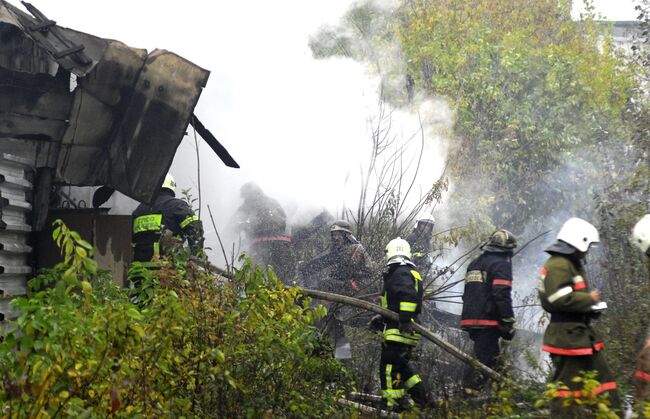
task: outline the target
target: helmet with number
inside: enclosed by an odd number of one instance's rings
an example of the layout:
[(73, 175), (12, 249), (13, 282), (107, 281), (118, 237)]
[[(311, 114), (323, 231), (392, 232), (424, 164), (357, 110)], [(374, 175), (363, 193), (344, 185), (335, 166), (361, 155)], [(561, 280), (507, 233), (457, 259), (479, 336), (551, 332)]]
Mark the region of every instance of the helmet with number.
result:
[(557, 239), (568, 244), (581, 252), (587, 252), (591, 244), (599, 243), (599, 233), (595, 226), (588, 222), (580, 218), (574, 217), (566, 221), (558, 233)]
[(174, 193), (176, 188), (176, 183), (172, 175), (168, 173), (166, 176), (162, 185), (162, 188), (165, 188), (170, 190)]
[(405, 240), (398, 237), (388, 243), (385, 249), (385, 258), (387, 262), (388, 262), (395, 258), (401, 257), (411, 259), (411, 248), (409, 243)]
[(637, 222), (633, 229), (632, 234), (632, 243), (638, 247), (644, 254), (650, 257), (650, 214), (647, 214)]
[(504, 229), (499, 229), (492, 233), (487, 242), (481, 246), (482, 251), (502, 253), (505, 252), (510, 252), (517, 247), (517, 239), (514, 234)]
[(352, 227), (350, 223), (348, 221), (344, 220), (337, 220), (332, 223), (332, 224), (330, 228), (330, 232), (332, 233), (338, 231), (340, 231), (346, 233), (352, 234)]

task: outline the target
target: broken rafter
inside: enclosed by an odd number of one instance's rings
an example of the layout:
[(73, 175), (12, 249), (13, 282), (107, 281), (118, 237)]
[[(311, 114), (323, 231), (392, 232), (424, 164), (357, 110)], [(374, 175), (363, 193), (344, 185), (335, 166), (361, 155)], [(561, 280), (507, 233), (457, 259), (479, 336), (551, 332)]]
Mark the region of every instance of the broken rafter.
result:
[(235, 168), (239, 168), (239, 165), (229, 153), (226, 149), (206, 127), (202, 123), (194, 113), (189, 121), (196, 131), (212, 149), (227, 167)]
[[(57, 39), (60, 44), (66, 47), (66, 48), (60, 51), (55, 48), (53, 43), (49, 42), (56, 51), (50, 51), (57, 60), (65, 57), (71, 55), (73, 59), (84, 66), (88, 66), (94, 62), (82, 51), (86, 48), (82, 45), (75, 45), (70, 42), (57, 27), (55, 22), (48, 18), (32, 4), (22, 1), (22, 3), (27, 10), (33, 15), (37, 22), (35, 25), (31, 25), (29, 28), (31, 32), (49, 32)], [(48, 35), (46, 33), (42, 35)]]

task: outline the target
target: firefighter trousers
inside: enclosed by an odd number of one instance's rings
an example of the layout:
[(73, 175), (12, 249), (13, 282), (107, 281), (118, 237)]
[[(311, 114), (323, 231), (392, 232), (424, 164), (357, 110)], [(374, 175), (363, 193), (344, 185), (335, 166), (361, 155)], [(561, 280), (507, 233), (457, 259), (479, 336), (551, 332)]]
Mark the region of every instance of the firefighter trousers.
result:
[(382, 394), (388, 408), (398, 407), (400, 401), (407, 392), (418, 406), (423, 407), (427, 406), (427, 400), (426, 391), (419, 375), (413, 371), (409, 364), (413, 347), (408, 345), (389, 341), (384, 341), (382, 345), (382, 350), (380, 364), (380, 378)]
[(617, 390), (617, 386), (609, 367), (602, 352), (594, 350), (592, 355), (570, 356), (551, 354), (551, 359), (554, 367), (554, 371), (551, 380), (553, 383), (562, 382), (570, 389), (558, 391), (558, 395), (551, 404), (551, 411), (555, 416), (562, 417), (573, 417), (578, 407), (574, 405), (574, 409), (567, 409), (562, 406), (563, 399), (571, 396), (576, 397), (580, 397), (580, 391), (584, 384), (573, 382), (573, 378), (581, 376), (584, 372), (593, 371), (597, 372), (595, 379), (599, 381), (600, 385), (593, 391), (593, 395), (597, 395), (602, 393), (607, 392), (612, 408), (620, 408), (620, 402)]
[[(493, 327), (488, 328), (474, 329), (469, 330), (470, 339), (474, 342), (474, 356), (483, 364), (494, 370), (498, 370), (502, 369), (502, 361), (500, 355), (499, 341), (501, 334), (497, 328)], [(487, 382), (489, 378), (477, 372), (472, 366), (467, 366), (464, 375), (464, 387), (478, 390), (484, 386)]]

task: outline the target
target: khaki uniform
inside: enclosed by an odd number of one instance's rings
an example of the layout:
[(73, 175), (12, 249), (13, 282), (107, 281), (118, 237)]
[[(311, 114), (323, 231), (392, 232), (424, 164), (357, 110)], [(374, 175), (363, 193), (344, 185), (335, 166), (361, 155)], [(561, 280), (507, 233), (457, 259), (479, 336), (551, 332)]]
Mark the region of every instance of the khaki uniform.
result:
[[(543, 307), (551, 316), (551, 320), (545, 332), (542, 349), (550, 354), (555, 370), (550, 381), (564, 383), (570, 390), (558, 392), (558, 399), (572, 395), (579, 396), (581, 384), (572, 382), (573, 378), (580, 375), (582, 371), (597, 371), (596, 379), (602, 384), (593, 391), (595, 395), (618, 388), (612, 376), (603, 354), (604, 342), (598, 333), (590, 324), (593, 314), (591, 308), (593, 304), (584, 271), (580, 265), (568, 256), (553, 253), (540, 271), (539, 296)], [(616, 408), (617, 400), (617, 393), (613, 392), (609, 396)]]

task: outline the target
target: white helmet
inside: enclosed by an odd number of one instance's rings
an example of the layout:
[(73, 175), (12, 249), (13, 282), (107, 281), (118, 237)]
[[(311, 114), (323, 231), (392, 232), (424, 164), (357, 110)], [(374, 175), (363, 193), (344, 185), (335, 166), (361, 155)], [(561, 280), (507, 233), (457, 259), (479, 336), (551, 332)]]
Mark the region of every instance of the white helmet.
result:
[(633, 244), (640, 248), (643, 253), (650, 256), (650, 214), (647, 214), (639, 220), (634, 227), (632, 231), (632, 240)]
[(411, 259), (411, 251), (410, 244), (405, 240), (398, 237), (388, 243), (385, 249), (385, 258), (387, 262), (394, 258), (399, 256)]
[(170, 191), (175, 192), (176, 187), (176, 183), (172, 175), (171, 174), (167, 174), (162, 185), (162, 188), (166, 188), (172, 190)]
[(595, 226), (582, 219), (574, 217), (565, 222), (558, 234), (557, 239), (562, 241), (570, 245), (581, 252), (586, 252), (591, 244), (599, 242), (599, 234)]
[(425, 218), (419, 219), (417, 220), (417, 224), (422, 224), (429, 225), (433, 226), (435, 224), (435, 220), (432, 216), (431, 218)]

